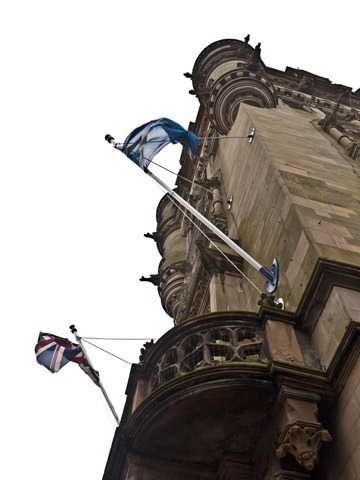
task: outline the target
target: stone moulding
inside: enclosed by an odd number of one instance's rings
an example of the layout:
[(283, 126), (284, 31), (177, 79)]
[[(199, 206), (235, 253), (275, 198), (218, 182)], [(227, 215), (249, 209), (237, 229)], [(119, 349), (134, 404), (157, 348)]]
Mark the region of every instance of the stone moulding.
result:
[(217, 131), (227, 135), (235, 121), (240, 103), (242, 102), (262, 108), (275, 108), (278, 102), (278, 98), (274, 86), (264, 75), (247, 71), (234, 71), (227, 73), (224, 77), (219, 79), (212, 89), (208, 104), (208, 110), (210, 121)]

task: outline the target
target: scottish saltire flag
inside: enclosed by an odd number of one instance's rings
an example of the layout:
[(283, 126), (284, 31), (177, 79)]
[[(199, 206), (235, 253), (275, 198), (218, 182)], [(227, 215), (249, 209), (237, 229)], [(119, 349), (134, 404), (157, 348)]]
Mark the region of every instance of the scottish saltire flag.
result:
[(161, 118), (149, 122), (137, 128), (128, 135), (121, 149), (122, 152), (143, 169), (148, 167), (155, 155), (159, 153), (164, 147), (170, 143), (174, 144), (178, 142), (182, 144), (187, 150), (191, 159), (197, 150), (198, 141), (197, 136), (186, 130), (179, 124), (167, 118)]
[(37, 362), (45, 367), (53, 373), (57, 372), (70, 361), (78, 364), (81, 369), (91, 378), (96, 385), (99, 385), (99, 374), (92, 368), (79, 345), (74, 344), (67, 339), (47, 333), (40, 332), (38, 342), (35, 347), (35, 350)]

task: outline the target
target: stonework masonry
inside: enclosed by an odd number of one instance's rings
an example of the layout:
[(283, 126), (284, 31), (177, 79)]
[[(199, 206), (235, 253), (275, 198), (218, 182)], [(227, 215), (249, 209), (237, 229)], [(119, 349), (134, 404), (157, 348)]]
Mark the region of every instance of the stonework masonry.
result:
[[(221, 142), (216, 163), (212, 167), (212, 171), (216, 171), (220, 165), (227, 196), (233, 196), (232, 220), (229, 232), (231, 237), (242, 238), (242, 247), (263, 264), (271, 264), (274, 254), (285, 259), (282, 264), (281, 290), (291, 311), (296, 309), (308, 283), (311, 267), (319, 257), (360, 266), (360, 239), (357, 224), (360, 212), (359, 179), (354, 173), (350, 160), (343, 158), (331, 144), (311, 122), (311, 115), (301, 114), (287, 107), (265, 110), (242, 104), (236, 121), (229, 135), (241, 137), (255, 127), (257, 141), (250, 144), (230, 139)], [(249, 268), (245, 266), (245, 273), (251, 274)]]
[(248, 41), (225, 39), (207, 46), (196, 60), (192, 72), (184, 74), (193, 83), (190, 92), (199, 103), (198, 116), (188, 128), (200, 138), (195, 161), (182, 152), (176, 192), (259, 263), (270, 269), (275, 257), (279, 265), (279, 280), (274, 292), (267, 291), (263, 275), (196, 219), (183, 214), (165, 194), (156, 211), (157, 231), (148, 236), (155, 240), (161, 258), (158, 271), (148, 277), (157, 289), (163, 308), (174, 323), (159, 340), (145, 344), (138, 362), (132, 366), (126, 393), (128, 399), (105, 466), (104, 480), (353, 480), (360, 478), (360, 97), (360, 92), (309, 72), (289, 67), (283, 72), (267, 66), (262, 60), (260, 44), (252, 48)]

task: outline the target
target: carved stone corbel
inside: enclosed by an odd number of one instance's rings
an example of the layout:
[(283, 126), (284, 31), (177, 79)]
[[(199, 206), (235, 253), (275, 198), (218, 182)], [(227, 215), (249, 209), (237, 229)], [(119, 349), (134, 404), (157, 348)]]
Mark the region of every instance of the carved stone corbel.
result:
[(281, 444), (276, 451), (276, 453), (279, 458), (283, 458), (288, 453), (294, 455), (298, 463), (306, 469), (311, 472), (319, 460), (318, 450), (319, 451), (323, 442), (329, 442), (333, 439), (327, 430), (321, 428), (317, 428), (300, 425), (291, 425), (286, 431)]
[(217, 272), (224, 273), (226, 269), (227, 264), (225, 259), (216, 251), (210, 249), (205, 246), (203, 240), (197, 239), (195, 243), (200, 253), (202, 265), (210, 272), (216, 271)]
[(278, 458), (284, 458), (288, 452), (293, 455), (298, 463), (308, 471), (312, 471), (319, 460), (319, 450), (324, 442), (330, 442), (332, 438), (329, 432), (318, 422), (318, 409), (317, 405), (321, 397), (314, 393), (295, 389), (283, 385), (280, 391), (279, 399), (283, 400), (280, 416), (279, 429), (281, 433), (278, 439), (278, 447), (275, 453)]

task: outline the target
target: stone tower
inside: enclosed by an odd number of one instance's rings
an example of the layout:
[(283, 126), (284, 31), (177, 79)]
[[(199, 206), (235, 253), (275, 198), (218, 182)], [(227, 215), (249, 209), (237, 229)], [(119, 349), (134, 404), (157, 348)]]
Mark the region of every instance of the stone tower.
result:
[(266, 293), (264, 277), (189, 214), (184, 213), (167, 194), (157, 208), (157, 231), (150, 236), (155, 240), (161, 257), (158, 273), (153, 275), (164, 309), (174, 321), (174, 326), (156, 342), (145, 345), (138, 364), (133, 365), (127, 388), (127, 399), (120, 426), (116, 432), (104, 476), (105, 480), (307, 480), (314, 479), (335, 480), (360, 478), (360, 109), (360, 92), (306, 71), (287, 67), (284, 72), (266, 66), (261, 58), (261, 46), (251, 47), (247, 36), (246, 41), (224, 40), (209, 45), (197, 58), (192, 72), (185, 74), (192, 82), (190, 93), (197, 97), (200, 105), (196, 121), (188, 126), (199, 138), (197, 157), (193, 162), (183, 152), (176, 191), (222, 231), (262, 265), (269, 267), (275, 257), (279, 263), (279, 282), (275, 293)]

